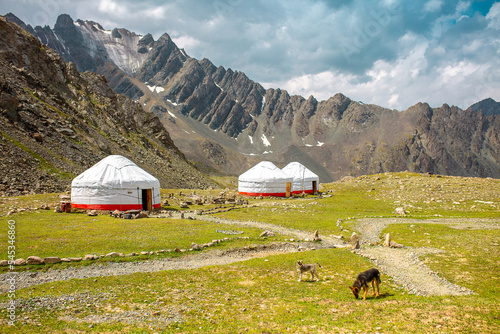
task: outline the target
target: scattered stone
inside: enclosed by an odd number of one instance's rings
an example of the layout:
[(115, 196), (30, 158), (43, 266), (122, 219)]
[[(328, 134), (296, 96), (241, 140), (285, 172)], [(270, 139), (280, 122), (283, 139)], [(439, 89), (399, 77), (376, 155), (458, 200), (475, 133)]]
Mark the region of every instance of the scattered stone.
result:
[(68, 258), (61, 258), (61, 262), (70, 262), (72, 261)]
[(143, 251), (139, 254), (144, 255), (149, 255), (149, 252), (145, 251)]
[(95, 210), (90, 210), (92, 211), (87, 212), (87, 216), (97, 216), (97, 211)]
[(319, 233), (317, 229), (314, 233), (314, 237), (313, 241), (319, 241), (323, 240), (319, 237)]
[(142, 211), (135, 216), (136, 219), (143, 218), (148, 218), (148, 214), (144, 211)]
[(60, 261), (62, 260), (58, 257), (45, 257), (43, 261), (46, 263), (50, 264), (54, 264), (62, 262)]
[(94, 260), (95, 258), (95, 256), (91, 254), (86, 254), (83, 258), (83, 260)]
[(115, 252), (111, 252), (107, 254), (106, 253), (106, 257), (118, 257), (120, 256), (119, 253)]
[(26, 261), (24, 259), (20, 258), (18, 260), (17, 258), (14, 262), (14, 265), (18, 266), (21, 265), (25, 265), (26, 263)]
[(68, 258), (70, 262), (78, 262), (82, 261), (82, 258), (80, 257), (71, 257), (69, 258)]
[(35, 265), (44, 264), (44, 260), (41, 258), (37, 256), (29, 256), (26, 261), (27, 264), (33, 264)]
[(0, 266), (7, 266), (9, 264), (8, 261), (9, 260), (1, 260), (0, 262)]
[(43, 136), (39, 133), (35, 133), (34, 132), (33, 137), (38, 143), (43, 143)]
[(405, 246), (394, 241), (391, 241), (390, 243), (390, 247), (393, 248), (402, 248)]
[(356, 250), (354, 249), (359, 249), (360, 247), (359, 240), (355, 241), (355, 243), (351, 243), (351, 249)]
[(196, 251), (202, 250), (201, 249), (201, 248), (198, 244), (194, 243), (192, 243), (191, 248), (192, 249)]
[(384, 241), (383, 246), (386, 247), (390, 247), (391, 243), (391, 238), (389, 233), (386, 233), (384, 239)]
[(273, 237), (277, 235), (273, 232), (268, 230), (266, 230), (260, 234), (260, 237)]
[(396, 208), (393, 212), (393, 214), (406, 215), (406, 212), (404, 208), (403, 207), (400, 207)]
[(173, 251), (178, 253), (182, 251), (178, 248), (175, 248)]

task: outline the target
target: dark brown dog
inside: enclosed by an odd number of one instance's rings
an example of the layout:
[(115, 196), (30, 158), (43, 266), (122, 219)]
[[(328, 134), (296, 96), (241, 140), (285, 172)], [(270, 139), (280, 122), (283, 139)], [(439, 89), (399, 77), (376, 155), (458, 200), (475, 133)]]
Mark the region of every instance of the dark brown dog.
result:
[(373, 268), (359, 274), (357, 278), (352, 287), (350, 288), (354, 295), (357, 300), (362, 287), (363, 289), (363, 300), (366, 300), (366, 295), (369, 288), (368, 284), (371, 283), (373, 290), (373, 294), (375, 297), (375, 288), (374, 284), (377, 286), (376, 296), (379, 297), (379, 285), (381, 282), (380, 273), (377, 269)]

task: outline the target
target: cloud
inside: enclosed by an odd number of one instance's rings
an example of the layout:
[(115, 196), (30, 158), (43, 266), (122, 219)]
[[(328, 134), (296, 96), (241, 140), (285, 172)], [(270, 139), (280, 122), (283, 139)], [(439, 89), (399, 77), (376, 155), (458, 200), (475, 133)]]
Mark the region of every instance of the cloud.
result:
[(339, 91), (354, 99), (398, 109), (404, 109), (420, 101), (426, 101), (437, 107), (445, 102), (467, 108), (466, 101), (490, 96), (500, 101), (500, 92), (495, 82), (500, 82), (495, 69), (500, 67), (498, 53), (500, 46), (500, 3), (490, 0), (473, 1), (453, 0), (429, 0), (425, 2), (394, 0), (374, 1), (352, 0), (252, 0), (213, 0), (209, 1), (187, 0), (147, 0), (139, 2), (131, 0), (49, 0), (42, 2), (31, 0), (10, 1), (0, 0), (0, 8), (13, 12), (28, 23), (39, 22), (53, 26), (59, 13), (68, 13), (75, 19), (93, 20), (100, 23), (107, 29), (123, 27), (140, 34), (151, 33), (157, 39), (165, 32), (191, 56), (199, 59), (208, 58), (216, 65), (244, 72), (253, 80), (261, 82), (264, 86), (287, 89), (292, 93), (326, 99)]
[(444, 4), (442, 0), (428, 0), (424, 5), (424, 11), (429, 12), (436, 12), (440, 10)]

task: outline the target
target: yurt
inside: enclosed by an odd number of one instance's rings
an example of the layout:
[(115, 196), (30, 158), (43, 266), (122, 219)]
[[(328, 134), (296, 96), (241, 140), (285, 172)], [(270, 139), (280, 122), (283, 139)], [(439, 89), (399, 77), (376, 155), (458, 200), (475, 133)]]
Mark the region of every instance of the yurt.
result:
[(122, 211), (131, 210), (145, 210), (150, 211), (154, 208), (159, 208), (161, 199), (160, 194), (160, 183), (157, 179), (142, 169), (129, 159), (119, 155), (112, 155), (105, 158), (78, 176), (72, 181), (71, 190), (71, 203), (74, 208), (101, 210), (118, 210)]
[(291, 162), (281, 170), (284, 172), (284, 173), (293, 179), (291, 188), (292, 194), (309, 193), (311, 194), (316, 192), (319, 182), (319, 177), (299, 162)]
[(269, 196), (286, 197), (290, 196), (292, 178), (288, 176), (271, 162), (265, 161), (259, 163), (238, 177), (238, 190), (240, 194), (255, 196)]

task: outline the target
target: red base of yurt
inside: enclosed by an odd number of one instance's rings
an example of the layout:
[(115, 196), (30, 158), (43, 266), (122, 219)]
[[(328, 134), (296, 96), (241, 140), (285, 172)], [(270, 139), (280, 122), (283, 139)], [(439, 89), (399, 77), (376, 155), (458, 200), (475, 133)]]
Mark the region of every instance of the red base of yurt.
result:
[(313, 190), (312, 189), (310, 190), (296, 191), (292, 191), (292, 194), (300, 194), (304, 193), (309, 194), (313, 194)]
[(242, 195), (253, 196), (260, 196), (267, 197), (265, 196), (282, 197), (286, 197), (286, 193), (254, 193), (240, 192), (238, 193)]
[[(136, 210), (142, 210), (142, 205), (138, 204), (83, 204), (78, 204), (72, 203), (72, 208), (75, 208), (89, 210), (107, 210), (112, 211), (117, 210), (121, 211)], [(160, 204), (154, 204), (153, 207), (154, 209), (158, 209), (160, 208)]]

